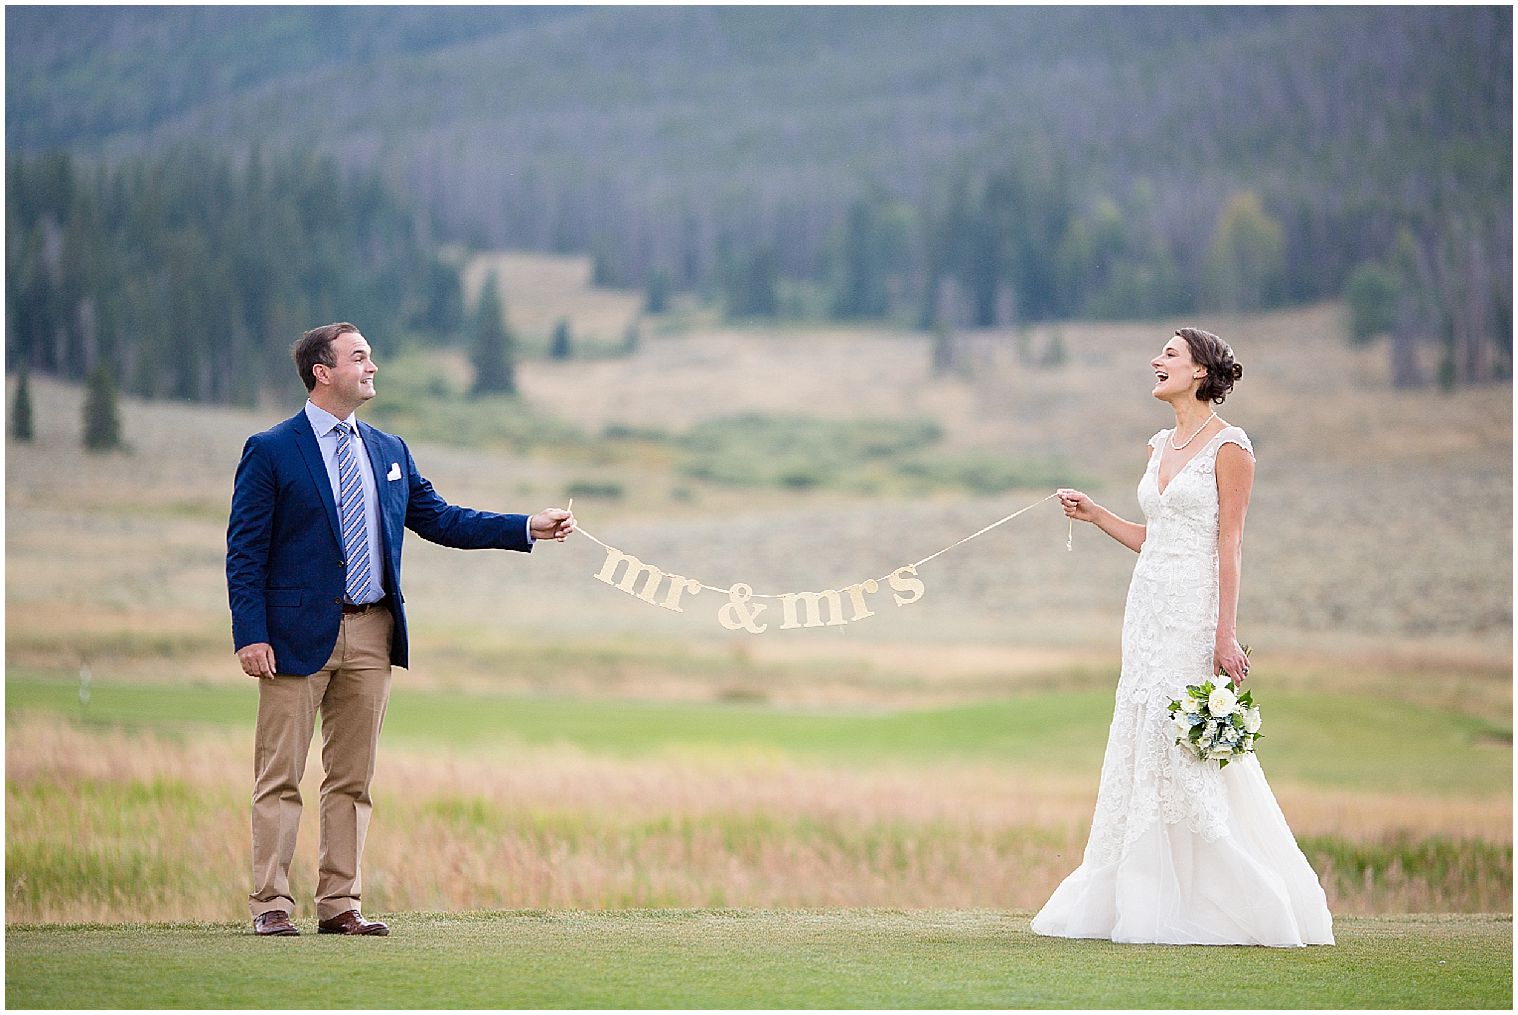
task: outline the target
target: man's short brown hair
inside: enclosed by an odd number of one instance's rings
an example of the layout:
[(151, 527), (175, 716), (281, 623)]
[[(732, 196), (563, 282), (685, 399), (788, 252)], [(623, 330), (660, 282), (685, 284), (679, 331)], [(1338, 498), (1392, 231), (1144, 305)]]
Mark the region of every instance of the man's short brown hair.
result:
[(299, 374), (308, 392), (313, 391), (316, 383), (313, 367), (319, 363), (332, 368), (337, 364), (330, 345), (336, 338), (345, 333), (359, 333), (359, 328), (345, 321), (317, 327), (308, 331), (292, 345), (291, 352)]

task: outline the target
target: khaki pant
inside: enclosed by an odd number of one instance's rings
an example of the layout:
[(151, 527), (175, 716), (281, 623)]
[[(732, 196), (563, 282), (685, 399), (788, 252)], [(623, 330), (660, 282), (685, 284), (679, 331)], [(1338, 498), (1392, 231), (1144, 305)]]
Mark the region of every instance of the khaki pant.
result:
[(360, 863), (371, 810), (370, 785), (391, 682), (390, 652), (394, 617), (382, 606), (360, 613), (344, 614), (333, 654), (321, 670), (309, 676), (278, 675), (259, 681), (260, 697), (255, 739), (255, 786), (252, 801), (252, 865), (254, 890), (248, 898), (253, 916), (276, 909), (295, 914), (289, 878), (302, 806), (300, 787), (317, 715), (321, 714), (323, 779), (320, 791), (320, 849), (317, 894), (317, 919), (326, 920), (360, 907), (361, 885)]

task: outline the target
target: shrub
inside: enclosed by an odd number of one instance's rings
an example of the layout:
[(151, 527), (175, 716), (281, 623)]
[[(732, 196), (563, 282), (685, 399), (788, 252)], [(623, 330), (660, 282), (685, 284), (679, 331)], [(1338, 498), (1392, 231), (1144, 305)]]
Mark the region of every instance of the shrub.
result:
[(117, 407), (115, 381), (108, 367), (102, 362), (90, 375), (83, 410), (84, 433), (83, 440), (85, 447), (91, 451), (105, 451), (119, 447), (121, 443), (120, 423)]
[(1350, 310), (1350, 341), (1355, 344), (1365, 344), (1378, 335), (1391, 331), (1396, 323), (1398, 292), (1397, 277), (1389, 270), (1376, 262), (1365, 262), (1357, 267), (1347, 281), (1344, 296)]
[(615, 482), (586, 480), (575, 480), (566, 487), (566, 496), (572, 498), (618, 500), (624, 496), (624, 489), (621, 484)]
[(34, 430), (31, 400), (29, 390), (28, 372), (24, 364), (20, 369), (11, 415), (10, 434), (14, 440), (30, 442), (34, 439)]

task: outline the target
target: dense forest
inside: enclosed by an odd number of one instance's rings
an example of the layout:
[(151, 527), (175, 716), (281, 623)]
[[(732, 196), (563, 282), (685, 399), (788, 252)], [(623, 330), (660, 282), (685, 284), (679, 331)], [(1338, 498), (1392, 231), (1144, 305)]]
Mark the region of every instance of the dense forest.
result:
[(458, 269), (439, 260), (418, 235), (413, 214), (388, 195), (374, 177), (344, 176), (331, 159), (254, 156), (235, 167), (227, 157), (188, 149), (148, 161), (129, 160), (106, 169), (81, 170), (64, 154), (8, 160), (6, 186), (6, 363), (81, 380), (101, 366), (122, 379), (125, 390), (144, 396), (250, 404), (266, 386), (294, 383), (287, 347), (306, 327), (347, 316), (382, 322), (403, 334), (438, 337), (454, 335), (464, 318)]
[[(688, 8), (143, 8), (7, 9), (7, 161), (63, 147), (87, 176), (194, 139), (246, 167), (251, 139), (296, 161), (323, 154), (409, 208), (419, 241), (591, 254), (602, 284), (645, 287), (656, 306), (674, 289), (720, 299), (733, 317), (821, 315), (946, 328), (1072, 317), (1161, 317), (1218, 309), (1252, 309), (1350, 295), (1360, 338), (1389, 333), (1398, 383), (1423, 383), (1415, 347), (1428, 341), (1442, 348), (1438, 378), (1448, 384), (1510, 377), (1512, 321), (1512, 15), (1503, 8)], [(420, 331), (444, 326), (439, 317), (407, 311)]]

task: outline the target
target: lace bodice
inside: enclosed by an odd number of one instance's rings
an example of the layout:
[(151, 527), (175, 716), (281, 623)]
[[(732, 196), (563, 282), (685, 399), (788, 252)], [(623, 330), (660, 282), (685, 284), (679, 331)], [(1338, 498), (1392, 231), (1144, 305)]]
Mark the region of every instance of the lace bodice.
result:
[(1141, 557), (1170, 556), (1216, 557), (1219, 505), (1215, 478), (1216, 456), (1223, 444), (1236, 443), (1253, 457), (1252, 446), (1245, 432), (1237, 426), (1226, 426), (1216, 434), (1181, 469), (1162, 492), (1159, 487), (1160, 461), (1172, 430), (1161, 430), (1150, 439), (1151, 457), (1138, 489), (1138, 499), (1146, 519), (1147, 533)]
[(1089, 849), (1114, 856), (1157, 818), (1171, 823), (1185, 821), (1203, 838), (1213, 838), (1225, 829), (1229, 812), (1215, 763), (1197, 761), (1176, 750), (1166, 705), (1187, 686), (1211, 677), (1218, 608), (1218, 497), (1215, 474), (1216, 456), (1223, 443), (1236, 443), (1252, 456), (1253, 448), (1243, 430), (1230, 425), (1217, 433), (1181, 469), (1162, 492), (1159, 488), (1159, 462), (1169, 429), (1153, 435), (1150, 460), (1138, 487), (1138, 499), (1146, 520), (1146, 535), (1130, 585), (1123, 627), (1123, 666), (1117, 689), (1117, 702)]

